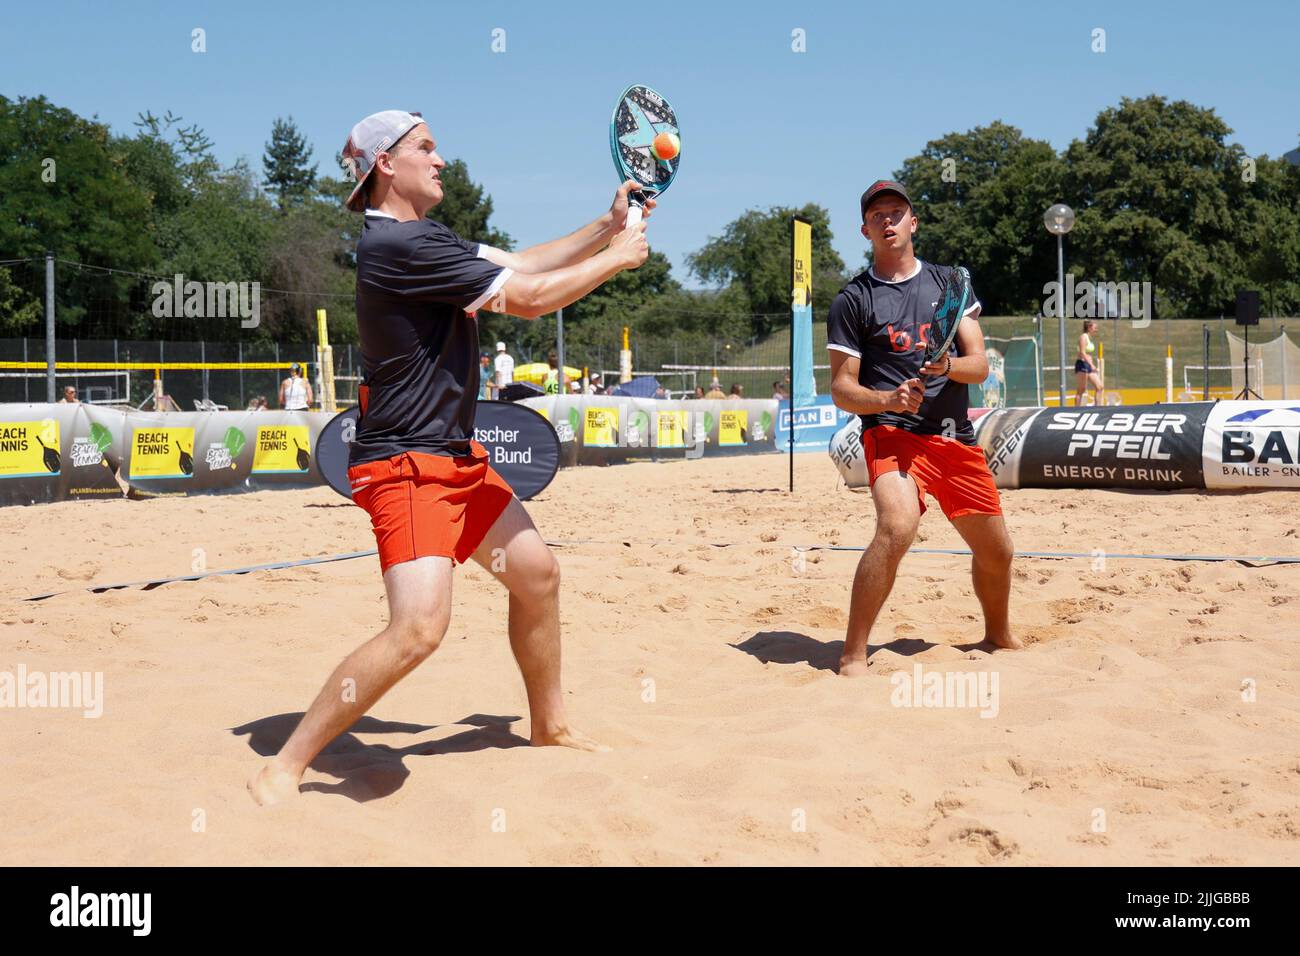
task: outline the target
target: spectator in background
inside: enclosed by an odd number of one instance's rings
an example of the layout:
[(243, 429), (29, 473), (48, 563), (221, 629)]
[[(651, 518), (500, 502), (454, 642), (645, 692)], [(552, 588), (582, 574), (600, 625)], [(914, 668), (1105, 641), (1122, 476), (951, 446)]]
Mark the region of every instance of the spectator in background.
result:
[(491, 356), (486, 352), (482, 352), (480, 358), (480, 368), (479, 372), (480, 384), (478, 396), (479, 400), (490, 400), (496, 397), (497, 387), (494, 377)]
[(252, 397), (247, 409), (249, 411), (263, 411), (269, 409), (269, 404), (265, 395)]
[(496, 383), (498, 389), (503, 388), (513, 382), (513, 373), (515, 365), (513, 358), (507, 353), (505, 343), (498, 341), (496, 345), (496, 355), (494, 363)]
[(303, 366), (299, 363), (295, 362), (291, 364), (290, 376), (281, 383), (278, 399), (279, 405), (283, 410), (307, 410), (313, 401), (313, 397), (310, 383), (305, 380)]
[(587, 388), (587, 394), (596, 395), (602, 395), (606, 393), (601, 375), (599, 372), (591, 374)]
[(56, 403), (63, 404), (79, 404), (76, 387), (70, 386), (65, 386), (63, 390), (63, 397)]
[(703, 386), (697, 385), (694, 390), (693, 398), (697, 400), (706, 398), (706, 394)]
[(553, 350), (548, 353), (547, 362), (549, 367), (544, 380), (544, 390), (546, 394), (559, 394), (560, 389), (559, 380), (558, 357), (556, 352)]
[(773, 383), (773, 399), (779, 400), (783, 400), (787, 397), (780, 381), (778, 381)]
[(670, 397), (662, 385), (657, 387), (654, 396), (655, 399), (667, 399)]
[(704, 395), (704, 398), (716, 400), (725, 399), (726, 395), (722, 391), (718, 382), (715, 379), (711, 384), (710, 390)]
[(738, 383), (733, 383), (730, 390), (730, 394), (726, 396), (728, 400), (738, 400), (743, 399), (743, 387)]
[(581, 393), (582, 389), (581, 384), (577, 379), (569, 380), (569, 389), (571, 393)]

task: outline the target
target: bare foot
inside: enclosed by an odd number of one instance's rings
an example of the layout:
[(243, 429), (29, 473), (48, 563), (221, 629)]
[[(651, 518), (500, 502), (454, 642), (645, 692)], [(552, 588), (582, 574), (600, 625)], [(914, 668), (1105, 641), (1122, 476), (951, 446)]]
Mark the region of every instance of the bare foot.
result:
[(530, 744), (535, 747), (548, 746), (561, 746), (589, 752), (610, 752), (611, 748), (596, 741), (583, 733), (566, 728), (550, 733), (538, 731), (533, 733), (530, 740)]
[(984, 639), (986, 643), (990, 643), (999, 648), (1006, 649), (1023, 649), (1025, 645), (1016, 637), (1008, 631), (999, 635), (986, 635)]
[(272, 763), (268, 763), (248, 782), (247, 788), (255, 802), (263, 806), (281, 803), (298, 796), (300, 778), (288, 772), (277, 769)]
[(869, 672), (867, 658), (864, 656), (859, 658), (840, 658), (838, 672), (841, 677), (857, 677), (866, 676)]

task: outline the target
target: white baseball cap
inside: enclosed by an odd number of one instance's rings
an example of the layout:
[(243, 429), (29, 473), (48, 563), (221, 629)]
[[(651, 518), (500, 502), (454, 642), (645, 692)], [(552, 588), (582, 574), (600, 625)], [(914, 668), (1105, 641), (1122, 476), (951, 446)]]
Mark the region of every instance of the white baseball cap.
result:
[(506, 346), (504, 342), (498, 341), (496, 344), (496, 351), (500, 352), (506, 350)]
[(374, 166), (378, 153), (390, 150), (395, 143), (415, 126), (424, 122), (420, 113), (397, 110), (386, 110), (369, 115), (354, 126), (342, 152), (342, 162), (357, 184), (349, 196), (346, 205), (351, 211), (364, 212), (365, 205), (362, 195), (363, 187)]

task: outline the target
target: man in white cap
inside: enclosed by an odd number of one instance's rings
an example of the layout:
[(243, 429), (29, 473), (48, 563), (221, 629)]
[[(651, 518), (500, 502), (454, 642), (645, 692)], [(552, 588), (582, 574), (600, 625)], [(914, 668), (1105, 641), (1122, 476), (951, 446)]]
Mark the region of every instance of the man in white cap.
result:
[(496, 354), (494, 363), (497, 388), (502, 388), (513, 382), (514, 360), (507, 352), (505, 342), (497, 341), (496, 346)]
[(301, 777), (315, 756), (438, 647), (450, 620), (453, 564), (473, 558), (509, 590), (509, 641), (523, 677), (529, 707), (531, 743), (595, 750), (604, 748), (569, 725), (560, 688), (559, 565), (507, 483), (489, 465), (486, 451), (472, 436), (480, 364), (475, 311), (481, 307), (531, 320), (576, 301), (621, 271), (638, 267), (648, 256), (644, 222), (627, 228), (627, 196), (635, 183), (623, 183), (607, 213), (565, 237), (515, 253), (467, 241), (425, 215), (444, 198), (439, 173), (445, 167), (428, 125), (417, 114), (391, 110), (370, 115), (355, 126), (342, 153), (358, 183), (346, 205), (366, 217), (357, 250), (356, 312), (366, 380), (360, 390), (361, 414), (350, 449), (352, 499), (371, 515), (389, 606), (389, 626), (340, 663), (284, 746), (248, 783), (253, 798), (263, 805), (297, 795)]

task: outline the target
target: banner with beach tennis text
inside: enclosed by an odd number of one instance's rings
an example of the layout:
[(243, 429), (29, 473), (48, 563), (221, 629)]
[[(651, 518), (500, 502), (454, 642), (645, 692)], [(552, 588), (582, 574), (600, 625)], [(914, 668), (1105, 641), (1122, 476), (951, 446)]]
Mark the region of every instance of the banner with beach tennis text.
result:
[(120, 458), (121, 413), (106, 412), (92, 406), (73, 403), (0, 403), (0, 505), (28, 504), (94, 497), (121, 497), (121, 490), (114, 475)]
[(573, 452), (562, 452), (562, 464), (601, 464), (641, 457), (660, 459), (670, 456), (692, 458), (710, 454), (731, 454), (775, 450), (777, 401), (770, 399), (712, 400), (669, 400), (621, 396), (559, 395), (527, 398), (521, 402), (540, 413), (555, 426), (564, 450), (566, 442)]

